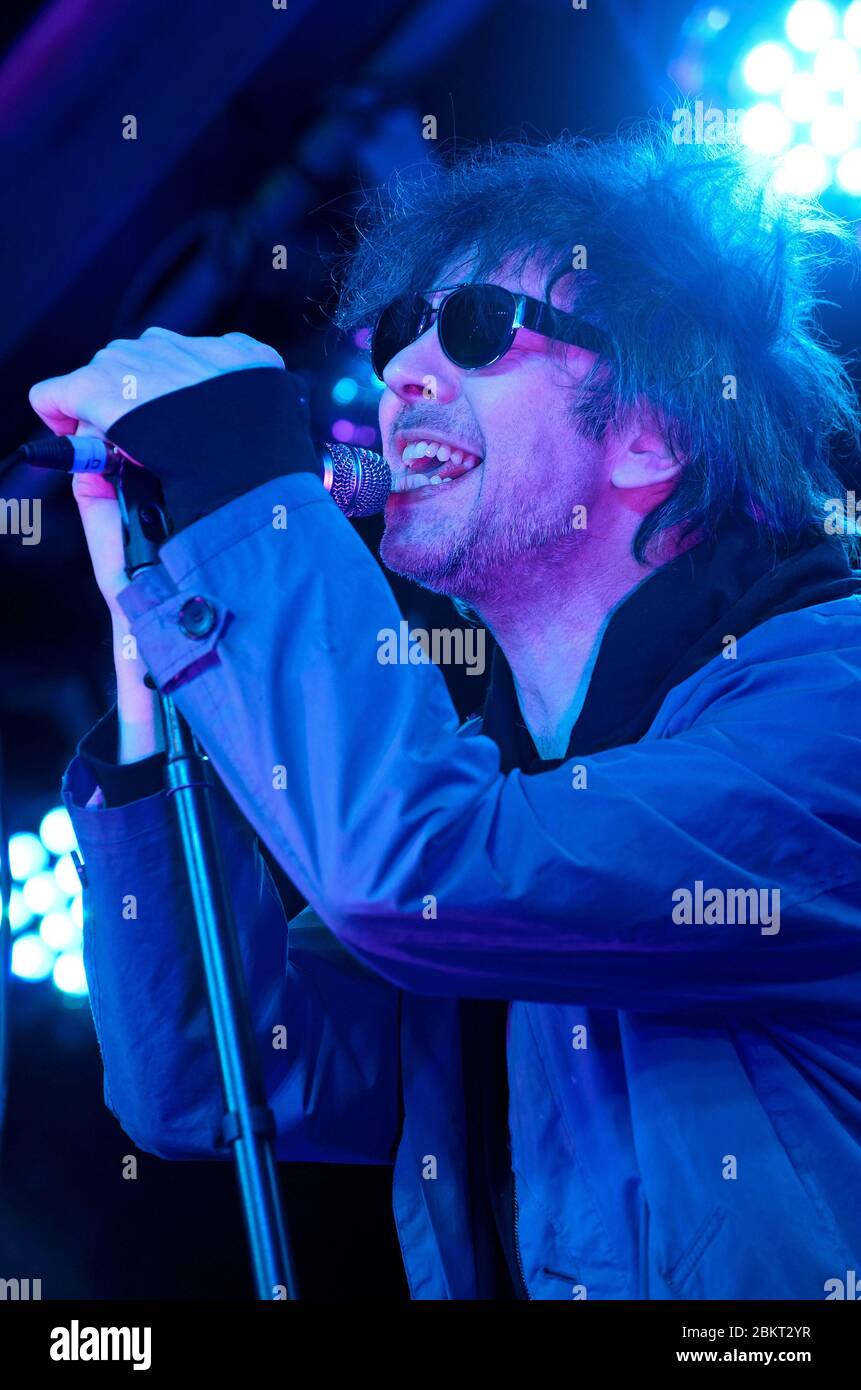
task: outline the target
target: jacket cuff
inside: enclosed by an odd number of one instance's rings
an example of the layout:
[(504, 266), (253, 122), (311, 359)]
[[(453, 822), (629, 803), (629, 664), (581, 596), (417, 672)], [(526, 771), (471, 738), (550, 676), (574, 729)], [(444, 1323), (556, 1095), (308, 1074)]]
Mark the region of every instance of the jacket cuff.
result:
[(166, 507), (176, 533), (243, 494), (276, 477), (295, 472), (320, 472), (310, 434), (307, 392), (300, 378), (278, 366), (237, 369), (163, 395), (123, 415), (106, 431), (107, 437), (124, 453), (151, 471), (161, 482)]
[[(161, 792), (164, 787), (165, 754), (161, 752), (128, 764), (118, 764), (119, 730), (116, 705), (81, 740), (77, 749), (77, 756), (89, 778), (89, 793), (83, 805), (90, 797), (95, 786), (101, 789), (104, 807), (116, 807), (130, 804)], [(74, 798), (76, 783), (80, 788), (80, 795), (84, 794), (85, 784), (78, 779), (72, 779), (70, 789)]]

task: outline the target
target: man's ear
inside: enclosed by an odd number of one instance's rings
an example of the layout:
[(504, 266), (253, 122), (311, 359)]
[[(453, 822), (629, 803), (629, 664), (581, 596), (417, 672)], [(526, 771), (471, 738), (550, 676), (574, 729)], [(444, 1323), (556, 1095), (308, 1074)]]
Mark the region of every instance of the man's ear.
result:
[(612, 486), (623, 490), (661, 488), (666, 489), (675, 484), (682, 470), (682, 464), (672, 453), (665, 430), (652, 410), (645, 406), (619, 435), (613, 456), (610, 477)]

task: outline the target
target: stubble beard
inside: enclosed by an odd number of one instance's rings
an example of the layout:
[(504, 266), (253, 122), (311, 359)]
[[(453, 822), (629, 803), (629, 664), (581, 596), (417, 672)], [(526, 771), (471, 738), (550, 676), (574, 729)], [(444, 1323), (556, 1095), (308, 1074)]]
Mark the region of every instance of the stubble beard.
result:
[(398, 534), (399, 526), (387, 525), (380, 548), (381, 559), (389, 569), (432, 591), (476, 605), (489, 594), (498, 592), (500, 585), (510, 580), (512, 566), (522, 564), (525, 557), (534, 554), (537, 562), (539, 552), (548, 545), (562, 541), (571, 531), (571, 515), (543, 515), (533, 510), (513, 508), (509, 506), (504, 514), (495, 511), (485, 518), (480, 509), (472, 511), (462, 522), (458, 534), (446, 535), (440, 531), (414, 541), (402, 540)]

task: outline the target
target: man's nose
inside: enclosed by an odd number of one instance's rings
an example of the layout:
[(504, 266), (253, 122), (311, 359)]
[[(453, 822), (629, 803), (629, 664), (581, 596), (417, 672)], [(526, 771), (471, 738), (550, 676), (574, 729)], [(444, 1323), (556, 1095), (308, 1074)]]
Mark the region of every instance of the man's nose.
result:
[(417, 399), (437, 400), (443, 403), (451, 402), (460, 392), (460, 371), (445, 355), (440, 347), (436, 322), (424, 334), (393, 357), (383, 371), (383, 378), (387, 386), (403, 401), (413, 401)]

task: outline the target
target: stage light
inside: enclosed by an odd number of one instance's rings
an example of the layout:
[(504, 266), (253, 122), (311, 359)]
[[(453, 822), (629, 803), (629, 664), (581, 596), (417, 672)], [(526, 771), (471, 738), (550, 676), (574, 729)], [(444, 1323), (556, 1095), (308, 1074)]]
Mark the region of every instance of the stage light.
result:
[[(845, 175), (837, 179), (835, 165), (861, 143), (861, 0), (832, 4), (825, 0), (801, 0), (774, 11), (771, 26), (747, 6), (731, 10), (732, 22), (726, 33), (717, 34), (708, 21), (709, 9), (692, 11), (680, 30), (680, 41), (668, 67), (690, 101), (707, 90), (712, 104), (733, 114), (733, 125), (750, 154), (775, 161), (774, 190), (802, 196), (824, 196), (830, 185), (841, 203), (856, 197), (856, 160), (840, 163)], [(858, 211), (841, 212), (852, 218)]]
[(861, 74), (851, 80), (847, 85), (843, 93), (843, 106), (849, 115), (856, 119), (861, 119)]
[(81, 881), (71, 853), (62, 855), (53, 866), (53, 873), (58, 886), (67, 897), (74, 897), (82, 891)]
[(52, 871), (43, 871), (28, 878), (22, 886), (22, 895), (27, 907), (38, 917), (62, 907), (64, 900)]
[(746, 110), (741, 122), (741, 136), (743, 143), (756, 153), (769, 156), (776, 155), (786, 148), (792, 137), (792, 127), (787, 117), (779, 107), (769, 102), (761, 102)]
[(71, 900), (68, 909), (71, 917), (76, 927), (79, 931), (83, 930), (84, 919), (83, 898), (79, 895)]
[(838, 162), (835, 175), (836, 181), (848, 194), (855, 196), (861, 196), (861, 148), (854, 148), (847, 151)]
[(787, 36), (796, 47), (805, 52), (814, 52), (835, 35), (837, 28), (837, 14), (833, 6), (821, 0), (797, 0), (788, 13), (785, 25)]
[(54, 963), (54, 954), (36, 932), (27, 932), (15, 938), (12, 944), (11, 959), (11, 972), (18, 978), (29, 981), (40, 981), (45, 979), (51, 974)]
[(811, 122), (811, 143), (827, 155), (836, 156), (841, 155), (853, 145), (857, 138), (858, 130), (856, 122), (844, 109), (836, 106), (829, 106)]
[(13, 887), (10, 894), (9, 911), (9, 922), (13, 934), (24, 929), (33, 919), (34, 915), (26, 903), (20, 888)]
[(55, 855), (62, 855), (76, 848), (76, 841), (71, 820), (65, 808), (57, 806), (50, 811), (42, 819), (39, 830), (39, 836), (45, 848)]
[(832, 173), (830, 164), (822, 151), (808, 144), (796, 144), (782, 156), (773, 181), (775, 189), (781, 193), (803, 197), (817, 196), (827, 187), (831, 180)]
[(80, 934), (68, 912), (59, 912), (55, 911), (47, 914), (43, 917), (39, 927), (39, 934), (44, 943), (56, 952), (80, 947)]
[(11, 836), (8, 847), (9, 865), (11, 877), (19, 882), (25, 880), (33, 874), (40, 872), (48, 862), (48, 853), (38, 837), (28, 832), (20, 832)]
[(359, 390), (358, 382), (350, 377), (342, 377), (335, 384), (332, 389), (332, 397), (338, 404), (345, 405), (349, 404), (356, 396)]
[(856, 47), (861, 47), (861, 0), (853, 0), (845, 12), (843, 22), (843, 32), (846, 39)]
[(722, 8), (714, 7), (707, 12), (706, 19), (706, 23), (709, 28), (716, 33), (721, 31), (726, 27), (730, 20), (730, 16), (729, 12)]
[(744, 62), (743, 69), (744, 78), (750, 88), (759, 94), (770, 94), (779, 91), (785, 84), (791, 75), (794, 67), (794, 60), (789, 50), (784, 44), (774, 41), (757, 44), (748, 54)]
[(817, 51), (814, 61), (813, 70), (816, 77), (827, 88), (832, 91), (841, 91), (857, 72), (859, 65), (858, 54), (855, 48), (844, 39), (835, 39), (827, 42)]
[(789, 78), (780, 95), (781, 106), (786, 115), (795, 123), (806, 123), (813, 119), (828, 103), (828, 93), (824, 86), (809, 72), (794, 72)]
[(58, 956), (53, 966), (52, 976), (54, 985), (62, 992), (68, 995), (80, 997), (86, 996), (88, 989), (82, 954), (80, 951), (66, 951)]

